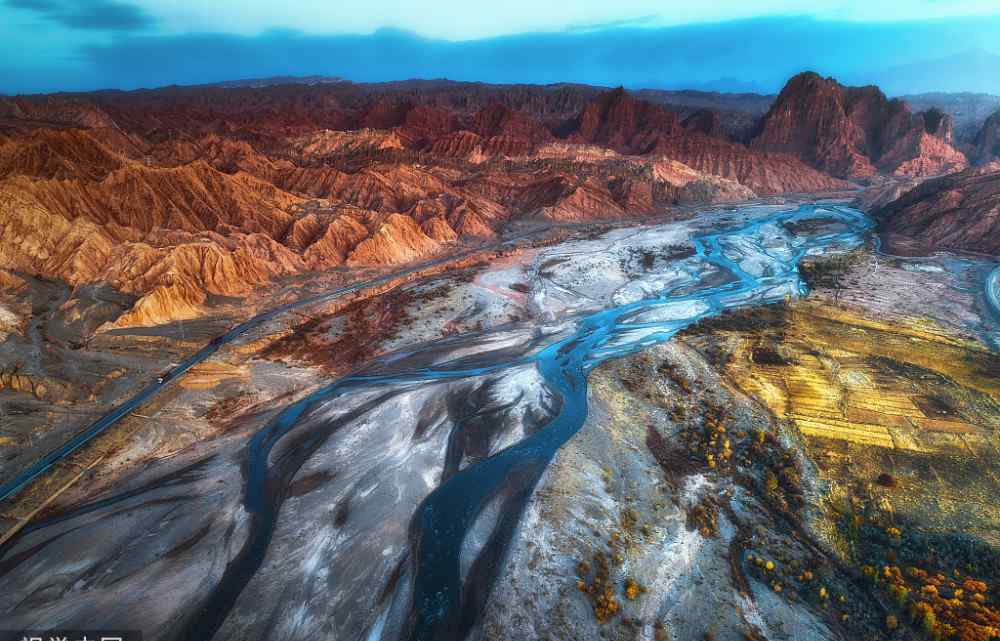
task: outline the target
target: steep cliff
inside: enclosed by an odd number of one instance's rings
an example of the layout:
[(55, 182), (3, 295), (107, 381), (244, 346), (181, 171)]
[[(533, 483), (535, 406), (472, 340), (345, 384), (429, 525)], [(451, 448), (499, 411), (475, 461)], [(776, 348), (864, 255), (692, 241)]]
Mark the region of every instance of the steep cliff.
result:
[(751, 147), (758, 150), (793, 154), (811, 165), (836, 176), (850, 179), (869, 178), (880, 172), (908, 176), (927, 176), (962, 170), (968, 165), (965, 156), (953, 147), (953, 127), (950, 116), (935, 110), (914, 114), (903, 100), (890, 100), (876, 87), (845, 87), (833, 79), (806, 72), (796, 76), (788, 82), (760, 124), (759, 132), (752, 140)]

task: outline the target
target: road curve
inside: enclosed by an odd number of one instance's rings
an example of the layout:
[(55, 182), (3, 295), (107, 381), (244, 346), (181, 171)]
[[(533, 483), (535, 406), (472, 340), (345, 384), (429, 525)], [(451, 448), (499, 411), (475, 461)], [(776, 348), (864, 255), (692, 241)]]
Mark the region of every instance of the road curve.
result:
[(85, 445), (150, 400), (196, 365), (208, 359), (226, 344), (282, 314), (301, 307), (334, 300), (348, 294), (387, 283), (438, 266), (463, 259), (477, 253), (494, 250), (522, 239), (548, 231), (551, 227), (544, 227), (512, 236), (502, 241), (462, 251), (458, 253), (427, 261), (375, 278), (359, 282), (277, 307), (254, 316), (216, 337), (194, 354), (186, 358), (128, 399), (110, 410), (77, 434), (30, 465), (9, 481), (0, 486), (0, 501), (11, 498), (62, 460)]

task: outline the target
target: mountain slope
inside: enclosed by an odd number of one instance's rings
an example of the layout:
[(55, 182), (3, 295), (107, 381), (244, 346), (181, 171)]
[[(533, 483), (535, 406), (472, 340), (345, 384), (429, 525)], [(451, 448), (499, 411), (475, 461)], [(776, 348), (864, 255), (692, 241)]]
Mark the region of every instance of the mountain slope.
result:
[(924, 250), (947, 249), (964, 250), (1000, 256), (1000, 161), (985, 166), (938, 178), (925, 181), (896, 200), (875, 210), (873, 214), (879, 219), (882, 230), (890, 235), (899, 235), (911, 240)]

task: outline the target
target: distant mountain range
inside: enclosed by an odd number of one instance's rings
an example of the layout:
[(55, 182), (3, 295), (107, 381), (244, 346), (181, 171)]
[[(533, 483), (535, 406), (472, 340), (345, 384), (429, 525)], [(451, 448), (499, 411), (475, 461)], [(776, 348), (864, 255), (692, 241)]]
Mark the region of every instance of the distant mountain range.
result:
[[(712, 110), (721, 116), (719, 126), (732, 138), (746, 141), (753, 135), (757, 122), (770, 108), (778, 95), (752, 92), (716, 91), (699, 88), (674, 89), (638, 88), (631, 92), (639, 98), (667, 106), (685, 119), (702, 110)], [(315, 75), (280, 75), (186, 85), (174, 85), (170, 87), (185, 90), (204, 88), (261, 88), (284, 85), (301, 85), (310, 86), (346, 84), (371, 93), (409, 91), (421, 94), (429, 92), (447, 92), (470, 87), (538, 87), (534, 84), (502, 84), (442, 79), (416, 79), (370, 83), (357, 83), (339, 76)], [(953, 118), (955, 142), (966, 151), (973, 145), (986, 119), (1000, 110), (1000, 93), (940, 90), (934, 92), (900, 95), (916, 112), (937, 108)], [(957, 76), (985, 76), (1000, 68), (1000, 57), (977, 49), (961, 55), (885, 71), (877, 74), (888, 78), (886, 85), (893, 86), (892, 77), (916, 73), (921, 70), (951, 77), (954, 87), (969, 83)], [(545, 86), (551, 89), (570, 89), (589, 97), (614, 87), (574, 83), (553, 83)], [(123, 93), (117, 89), (88, 93), (92, 95)], [(728, 78), (735, 87), (740, 84), (736, 79)], [(890, 90), (884, 92), (891, 97), (895, 94)], [(858, 85), (871, 84), (857, 81)]]
[(889, 95), (899, 95), (907, 92), (914, 86), (931, 84), (937, 93), (995, 93), (998, 89), (997, 84), (1000, 77), (1000, 55), (982, 50), (972, 50), (963, 53), (892, 67), (872, 75), (873, 81)]
[[(778, 95), (751, 92), (713, 91), (698, 89), (683, 89), (673, 90), (644, 88), (633, 90), (634, 95), (648, 101), (666, 105), (684, 117), (706, 108), (723, 114), (723, 127), (730, 136), (744, 139), (751, 135), (757, 120), (769, 110)], [(950, 115), (953, 121), (955, 138), (960, 145), (971, 145), (988, 117), (1000, 110), (1000, 95), (983, 92), (941, 91), (897, 96), (910, 104), (914, 111), (926, 111), (935, 107)], [(311, 86), (352, 82), (342, 77), (317, 75), (299, 76), (283, 75), (208, 83), (192, 87), (255, 88), (292, 84)], [(428, 80), (415, 79), (382, 83), (352, 83), (359, 86), (372, 87), (382, 86), (392, 91), (405, 87), (422, 92), (430, 89), (445, 90), (469, 85), (496, 86), (485, 83), (452, 81), (445, 79)], [(990, 72), (1000, 68), (1000, 57), (981, 51), (967, 53), (971, 72), (978, 75), (985, 66), (996, 64)], [(932, 70), (948, 64), (964, 70), (962, 55), (918, 65)], [(565, 83), (554, 83), (551, 88), (566, 87), (593, 93), (613, 87)], [(913, 69), (903, 69), (900, 73), (913, 73)], [(964, 81), (958, 80), (951, 84), (961, 85)], [(889, 97), (894, 95), (892, 91), (884, 91)], [(879, 75), (893, 75), (887, 71)]]
[(612, 28), (517, 34), (476, 40), (453, 41), (429, 38), (396, 29), (380, 29), (368, 34), (317, 34), (289, 31), (270, 31), (255, 35), (215, 33), (175, 33), (111, 39), (87, 45), (70, 60), (42, 73), (17, 72), (19, 60), (0, 65), (0, 91), (23, 92), (63, 89), (132, 88), (210, 83), (235, 78), (263, 78), (296, 75), (321, 77), (338, 76), (358, 82), (382, 82), (402, 78), (446, 78), (503, 83), (549, 84), (562, 81), (600, 86), (765, 93), (777, 92), (787, 78), (806, 68), (854, 85), (879, 84), (890, 96), (934, 90), (1000, 93), (1000, 77), (996, 74), (1000, 15), (910, 22), (878, 23), (820, 20), (789, 16), (658, 27), (625, 25)]
[(209, 83), (202, 86), (211, 86), (225, 88), (259, 88), (277, 85), (293, 84), (314, 85), (348, 82), (344, 78), (318, 75), (296, 76), (283, 75), (281, 76), (273, 76), (262, 78), (257, 78), (225, 81), (214, 83)]
[(987, 118), (1000, 110), (1000, 96), (986, 93), (954, 93), (937, 92), (921, 94), (901, 96), (917, 110), (925, 110), (936, 107), (951, 115), (954, 120), (956, 139), (963, 144), (967, 144), (973, 141)]

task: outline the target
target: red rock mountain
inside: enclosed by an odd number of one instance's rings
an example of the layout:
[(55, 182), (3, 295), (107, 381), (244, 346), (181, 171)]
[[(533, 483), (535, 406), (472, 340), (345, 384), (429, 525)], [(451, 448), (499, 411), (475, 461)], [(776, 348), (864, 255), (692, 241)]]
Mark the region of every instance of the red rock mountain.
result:
[(564, 131), (570, 139), (578, 139), (587, 143), (596, 144), (627, 154), (646, 154), (654, 151), (663, 140), (683, 132), (678, 116), (659, 105), (633, 98), (622, 87), (599, 96), (588, 104), (579, 115)]
[(883, 231), (888, 234), (890, 242), (899, 242), (892, 236), (905, 236), (905, 244), (923, 251), (942, 249), (958, 249), (1000, 256), (1000, 161), (988, 165), (925, 181), (896, 200), (875, 210), (874, 215), (879, 219)]
[(658, 154), (681, 162), (696, 170), (739, 182), (758, 192), (767, 194), (800, 191), (819, 191), (843, 187), (847, 185), (809, 167), (791, 155), (780, 153), (757, 152), (737, 143), (685, 127), (677, 115), (663, 106), (638, 100), (620, 88), (600, 96), (589, 104), (579, 117), (563, 126), (562, 133), (568, 141), (578, 140), (610, 148), (625, 154)]
[(145, 325), (200, 315), (210, 296), (245, 296), (285, 276), (339, 266), (385, 265), (416, 260), (447, 249), (447, 244), (497, 235), (510, 220), (530, 216), (564, 221), (652, 214), (676, 203), (744, 200), (762, 194), (840, 189), (845, 184), (790, 155), (756, 150), (727, 139), (710, 112), (684, 124), (671, 108), (637, 99), (621, 89), (608, 92), (573, 86), (540, 87), (410, 82), (375, 85), (350, 84), (180, 88), (58, 96), (0, 98), (0, 267), (62, 280), (76, 287), (99, 282), (136, 297), (137, 302), (114, 325)]
[(688, 115), (681, 123), (683, 127), (687, 130), (712, 136), (723, 139), (727, 139), (727, 134), (724, 122), (720, 113), (709, 109), (700, 109)]
[(964, 155), (953, 147), (953, 125), (949, 116), (936, 109), (914, 114), (903, 100), (890, 100), (876, 87), (845, 87), (833, 79), (806, 72), (796, 76), (789, 81), (763, 119), (750, 147), (756, 150), (789, 153), (830, 174), (849, 179), (867, 178), (879, 173), (907, 176), (929, 176), (963, 170), (968, 164)]

